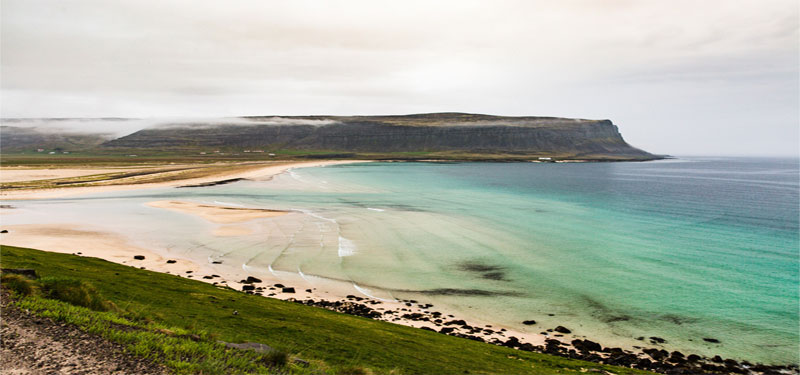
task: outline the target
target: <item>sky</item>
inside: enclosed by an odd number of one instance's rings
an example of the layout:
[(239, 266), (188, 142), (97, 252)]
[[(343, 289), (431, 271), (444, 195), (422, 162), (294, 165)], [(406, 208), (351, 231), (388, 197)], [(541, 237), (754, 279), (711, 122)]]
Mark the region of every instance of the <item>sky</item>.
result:
[(630, 144), (654, 153), (677, 155), (730, 155), (797, 156), (800, 143), (800, 3), (796, 0), (672, 0), (388, 1), (148, 0), (126, 1), (0, 0), (0, 115), (4, 118), (82, 117), (199, 118), (253, 115), (358, 114), (402, 114), (436, 112), (463, 112), (518, 116), (552, 116), (612, 120)]

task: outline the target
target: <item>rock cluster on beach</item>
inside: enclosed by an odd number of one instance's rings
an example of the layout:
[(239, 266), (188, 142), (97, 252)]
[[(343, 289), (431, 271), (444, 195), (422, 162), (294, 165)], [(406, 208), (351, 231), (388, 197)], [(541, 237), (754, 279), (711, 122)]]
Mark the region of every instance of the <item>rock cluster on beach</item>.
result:
[[(289, 301), (371, 319), (407, 324), (429, 331), (526, 351), (536, 352), (604, 364), (628, 367), (668, 374), (756, 374), (763, 375), (798, 374), (798, 368), (794, 366), (771, 366), (727, 359), (716, 356), (710, 358), (692, 354), (686, 355), (678, 351), (669, 352), (662, 348), (636, 347), (640, 352), (614, 347), (605, 347), (594, 341), (575, 337), (570, 341), (564, 336), (572, 334), (572, 330), (563, 326), (546, 329), (542, 334), (553, 335), (545, 340), (544, 345), (535, 345), (509, 335), (507, 329), (488, 326), (479, 326), (443, 313), (432, 310), (433, 304), (422, 304), (415, 300), (401, 300), (403, 307), (392, 309), (385, 308), (386, 304), (377, 300), (348, 294), (344, 300), (331, 301), (311, 298), (302, 299), (288, 298)], [(251, 276), (241, 281), (243, 292), (262, 295), (262, 292), (271, 291), (270, 296), (279, 293), (294, 293), (294, 288), (279, 284), (268, 287), (254, 286), (262, 280)], [(648, 339), (651, 344), (658, 345), (667, 342), (662, 338), (653, 336)], [(527, 320), (521, 324), (535, 325), (537, 321)], [(711, 339), (705, 341), (714, 342), (719, 340)]]

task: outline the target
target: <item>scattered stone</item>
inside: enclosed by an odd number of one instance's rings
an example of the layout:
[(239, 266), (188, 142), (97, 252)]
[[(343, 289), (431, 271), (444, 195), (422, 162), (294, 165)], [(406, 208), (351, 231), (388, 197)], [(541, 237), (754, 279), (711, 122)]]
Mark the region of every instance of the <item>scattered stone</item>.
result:
[(252, 276), (248, 276), (246, 280), (248, 284), (249, 283), (260, 283), (263, 281), (257, 278)]
[(212, 264), (222, 264), (222, 261), (212, 261)]
[(0, 233), (4, 233), (2, 234), (7, 233), (8, 233), (8, 230), (0, 230)]
[(173, 264), (177, 262), (176, 260), (167, 260), (166, 263), (169, 264)]
[(247, 284), (249, 285), (243, 285), (242, 288), (243, 291), (251, 291), (255, 290), (255, 286), (251, 285)]
[(527, 325), (535, 325), (536, 323), (536, 321), (534, 320), (526, 320), (522, 322), (522, 324)]
[(219, 342), (229, 348), (233, 348), (243, 350), (252, 350), (259, 353), (264, 353), (274, 350), (269, 346), (264, 344), (251, 342), (239, 343), (229, 343), (222, 341)]
[(141, 255), (135, 255), (133, 258), (136, 260), (144, 260), (145, 258), (145, 256)]
[(283, 288), (286, 287), (282, 284), (274, 284), (274, 287), (279, 288)]
[(561, 326), (557, 326), (554, 330), (555, 332), (564, 333), (562, 334), (567, 334), (571, 333), (571, 330), (570, 330), (565, 327)]
[(282, 287), (282, 292), (285, 293), (295, 293), (295, 289), (292, 287), (284, 287), (283, 289)]
[(653, 343), (660, 343), (658, 344), (666, 343), (666, 340), (662, 338), (653, 336), (649, 338), (652, 344)]
[(313, 292), (312, 291), (311, 289), (306, 289), (305, 291), (309, 293)]
[(203, 279), (213, 279), (213, 277), (211, 276), (203, 276)]
[(703, 338), (704, 341), (711, 343), (719, 343), (721, 342), (717, 339), (711, 338)]

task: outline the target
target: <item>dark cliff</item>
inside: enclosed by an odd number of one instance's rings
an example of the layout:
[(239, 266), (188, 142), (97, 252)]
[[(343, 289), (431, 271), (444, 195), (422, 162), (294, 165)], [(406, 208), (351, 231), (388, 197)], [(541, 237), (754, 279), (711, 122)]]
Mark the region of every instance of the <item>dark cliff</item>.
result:
[(653, 159), (653, 155), (630, 146), (623, 139), (616, 126), (610, 120), (585, 120), (543, 117), (506, 117), (452, 113), (400, 116), (304, 116), (282, 117), (249, 117), (209, 124), (179, 124), (143, 130), (105, 143), (103, 147), (120, 148), (138, 148), (183, 149), (198, 148), (324, 151), (367, 153), (419, 152), (457, 152), (477, 154), (511, 154), (535, 156), (552, 156), (571, 159)]

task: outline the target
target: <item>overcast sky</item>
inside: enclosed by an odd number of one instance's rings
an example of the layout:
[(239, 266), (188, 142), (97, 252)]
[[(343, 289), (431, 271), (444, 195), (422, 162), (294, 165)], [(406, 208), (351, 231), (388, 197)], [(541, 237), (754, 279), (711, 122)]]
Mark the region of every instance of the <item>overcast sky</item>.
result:
[(698, 0), (398, 1), (183, 1), (145, 0), (127, 1), (1, 0), (0, 115), (4, 117), (202, 117), (254, 115), (347, 114), (399, 114), (452, 111), (508, 115), (540, 115), (614, 120), (629, 143), (651, 152), (678, 155), (797, 155), (800, 142), (799, 2), (795, 0)]

